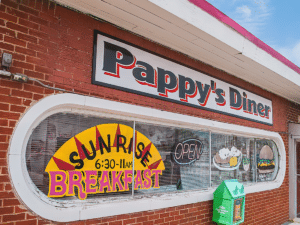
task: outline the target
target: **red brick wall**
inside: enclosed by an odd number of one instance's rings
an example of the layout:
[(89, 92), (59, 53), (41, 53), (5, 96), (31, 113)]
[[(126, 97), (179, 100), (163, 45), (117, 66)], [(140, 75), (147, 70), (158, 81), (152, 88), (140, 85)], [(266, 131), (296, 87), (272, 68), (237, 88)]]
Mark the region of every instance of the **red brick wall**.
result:
[[(199, 117), (274, 131), (281, 134), (288, 151), (288, 145), (287, 124), (288, 120), (298, 121), (300, 113), (299, 106), (288, 102), (284, 99), (205, 64), (168, 49), (104, 22), (95, 20), (88, 16), (64, 8), (46, 0), (2, 0), (0, 7), (0, 47), (1, 53), (6, 52), (13, 54), (13, 63), (10, 71), (22, 73), (38, 79), (48, 85), (62, 88), (75, 93), (154, 108)], [(152, 51), (224, 80), (236, 84), (245, 89), (272, 100), (274, 112), (274, 126), (269, 126), (237, 118), (147, 97), (142, 98), (138, 95), (91, 84), (93, 37), (94, 29), (104, 32)], [(11, 187), (7, 163), (8, 145), (14, 128), (20, 117), (31, 104), (46, 96), (55, 92), (42, 87), (34, 81), (23, 84), (11, 81), (4, 77), (0, 77), (0, 223), (7, 224), (54, 224), (54, 222), (46, 221), (30, 212), (19, 200), (16, 194)], [(89, 221), (79, 222), (73, 224), (105, 224), (109, 225), (142, 224), (212, 224), (212, 201), (205, 202), (158, 210), (116, 216)], [(281, 224), (288, 220), (288, 166), (287, 164), (286, 178), (282, 186), (276, 190), (246, 195), (246, 205), (245, 224)]]

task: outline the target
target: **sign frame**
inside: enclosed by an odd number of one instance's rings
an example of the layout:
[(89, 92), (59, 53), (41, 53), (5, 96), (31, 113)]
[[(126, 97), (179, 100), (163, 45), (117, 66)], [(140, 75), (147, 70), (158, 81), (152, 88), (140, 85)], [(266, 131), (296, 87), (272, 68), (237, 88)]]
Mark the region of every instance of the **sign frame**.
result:
[[(254, 93), (231, 82), (225, 81), (220, 78), (190, 66), (184, 64), (180, 62), (175, 60), (151, 51), (129, 42), (121, 39), (102, 32), (94, 29), (93, 57), (92, 68), (92, 79), (91, 83), (97, 85), (119, 90), (144, 96), (166, 101), (183, 105), (204, 110), (213, 112), (246, 120), (266, 125), (273, 126), (273, 103), (271, 99), (262, 96)], [(271, 101), (271, 122), (266, 122), (230, 113), (223, 111), (210, 108), (199, 105), (197, 105), (187, 102), (172, 99), (161, 96), (132, 89), (100, 81), (96, 79), (97, 61), (97, 50), (98, 34), (103, 36), (114, 40), (138, 49), (139, 50), (146, 52), (155, 56), (157, 56), (166, 60), (184, 67), (212, 78), (241, 89), (266, 100)]]

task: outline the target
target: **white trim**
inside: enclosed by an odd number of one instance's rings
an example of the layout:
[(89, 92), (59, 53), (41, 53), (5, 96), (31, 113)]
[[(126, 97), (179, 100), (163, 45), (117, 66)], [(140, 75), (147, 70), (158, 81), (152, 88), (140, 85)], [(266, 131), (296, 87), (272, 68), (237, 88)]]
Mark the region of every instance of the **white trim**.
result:
[(296, 147), (298, 142), (299, 144), (300, 140), (300, 124), (290, 123), (289, 126), (289, 218), (294, 220), (296, 223), (296, 221), (300, 222), (300, 218), (297, 218), (297, 167), (297, 160)]
[(28, 174), (25, 163), (25, 150), (30, 135), (33, 129), (45, 118), (58, 112), (67, 111), (73, 111), (90, 114), (101, 115), (109, 115), (113, 117), (131, 119), (138, 121), (153, 121), (161, 124), (210, 130), (214, 132), (223, 132), (245, 136), (266, 138), (271, 139), (277, 144), (280, 156), (279, 165), (280, 168), (276, 180), (269, 182), (258, 183), (245, 187), (246, 194), (275, 189), (280, 187), (284, 179), (286, 167), (286, 156), (284, 144), (281, 136), (277, 133), (259, 129), (230, 124), (163, 111), (155, 109), (91, 97), (72, 94), (59, 94), (49, 96), (39, 101), (28, 110), (20, 120), (13, 133), (9, 149), (9, 170), (13, 185), (21, 200), (33, 211), (40, 216), (50, 220), (65, 222), (89, 219), (122, 214), (144, 211), (157, 209), (212, 200), (215, 188), (210, 188), (207, 190), (168, 194), (137, 199), (119, 199), (116, 201), (91, 200), (87, 201), (76, 200), (65, 203), (61, 203), (48, 198), (37, 190), (31, 181)]
[[(57, 3), (67, 6), (87, 14), (92, 15), (116, 25), (131, 32), (189, 56), (226, 72), (246, 81), (294, 102), (300, 103), (300, 78), (299, 73), (283, 63), (283, 57), (275, 58), (267, 51), (259, 47), (254, 43), (231, 27), (205, 11), (201, 8), (186, 0), (108, 0), (104, 1), (98, 0), (56, 0)], [(121, 37), (121, 35), (116, 34), (116, 36)]]
[(296, 147), (297, 141), (293, 138), (290, 135), (289, 140), (289, 185), (289, 217), (293, 219), (297, 217), (297, 211), (296, 213), (297, 208), (296, 203), (297, 190), (296, 181), (297, 183), (296, 176)]

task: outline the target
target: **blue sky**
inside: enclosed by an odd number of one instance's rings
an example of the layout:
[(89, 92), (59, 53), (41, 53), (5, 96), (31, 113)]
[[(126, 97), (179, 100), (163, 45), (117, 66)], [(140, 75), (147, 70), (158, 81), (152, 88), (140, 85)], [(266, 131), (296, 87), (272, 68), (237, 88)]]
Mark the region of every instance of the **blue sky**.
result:
[(295, 64), (300, 67), (300, 0), (292, 0), (288, 1), (280, 0), (206, 0), (221, 11), (268, 45), (273, 48)]

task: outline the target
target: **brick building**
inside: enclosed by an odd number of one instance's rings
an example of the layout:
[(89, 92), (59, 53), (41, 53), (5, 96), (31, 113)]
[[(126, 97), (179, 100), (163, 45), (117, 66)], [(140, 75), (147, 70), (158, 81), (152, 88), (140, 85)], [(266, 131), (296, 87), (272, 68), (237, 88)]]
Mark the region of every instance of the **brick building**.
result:
[(213, 192), (223, 180), (235, 179), (244, 184), (246, 195), (244, 224), (280, 224), (297, 217), (298, 207), (296, 178), (297, 168), (297, 141), (299, 136), (300, 69), (205, 1), (199, 0), (178, 0), (174, 1), (142, 0), (97, 1), (85, 0), (72, 1), (66, 0), (48, 1), (44, 0), (2, 0), (0, 6), (0, 53), (12, 54), (12, 65), (1, 67), (0, 84), (0, 224), (84, 224), (131, 225), (158, 224), (212, 224), (213, 204)]

